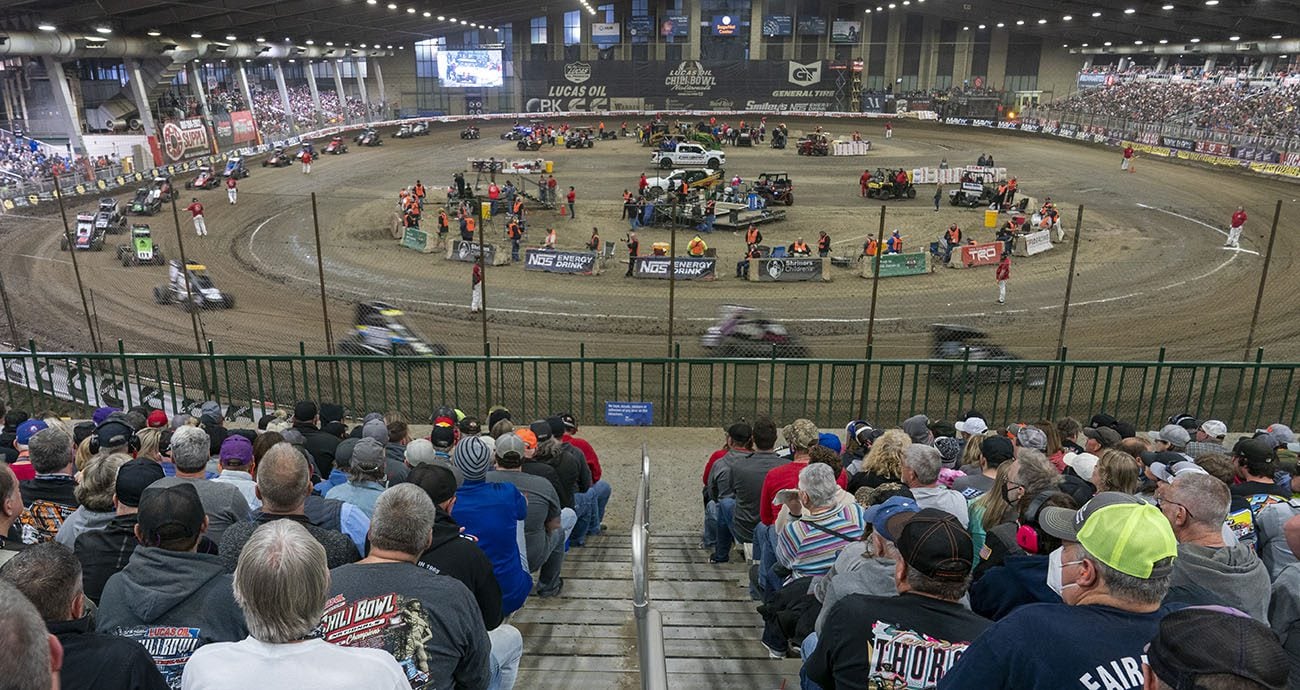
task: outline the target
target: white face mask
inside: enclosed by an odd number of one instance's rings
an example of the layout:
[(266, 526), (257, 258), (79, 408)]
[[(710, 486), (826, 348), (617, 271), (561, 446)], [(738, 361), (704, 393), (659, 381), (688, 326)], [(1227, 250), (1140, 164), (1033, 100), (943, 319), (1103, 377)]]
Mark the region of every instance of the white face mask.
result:
[(1055, 592), (1059, 595), (1062, 595), (1064, 589), (1070, 587), (1078, 587), (1077, 583), (1062, 584), (1062, 574), (1063, 568), (1067, 565), (1075, 565), (1081, 563), (1081, 560), (1072, 561), (1068, 563), (1063, 563), (1063, 546), (1052, 551), (1049, 555), (1049, 565), (1046, 580), (1047, 585)]

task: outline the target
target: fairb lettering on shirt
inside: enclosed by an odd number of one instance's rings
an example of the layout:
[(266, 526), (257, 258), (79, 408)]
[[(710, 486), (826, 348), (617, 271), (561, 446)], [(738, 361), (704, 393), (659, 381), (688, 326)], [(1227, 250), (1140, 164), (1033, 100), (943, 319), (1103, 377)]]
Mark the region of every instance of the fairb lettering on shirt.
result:
[(887, 687), (921, 690), (934, 687), (943, 676), (957, 661), (969, 646), (968, 642), (951, 642), (935, 638), (882, 621), (875, 621), (872, 630), (872, 637), (868, 643), (870, 647), (870, 676), (868, 684), (885, 680)]
[(1079, 678), (1080, 687), (1090, 690), (1135, 690), (1143, 687), (1143, 679), (1142, 666), (1147, 660), (1145, 654), (1137, 658), (1129, 656), (1112, 660), (1107, 664), (1097, 666), (1092, 672), (1086, 673)]

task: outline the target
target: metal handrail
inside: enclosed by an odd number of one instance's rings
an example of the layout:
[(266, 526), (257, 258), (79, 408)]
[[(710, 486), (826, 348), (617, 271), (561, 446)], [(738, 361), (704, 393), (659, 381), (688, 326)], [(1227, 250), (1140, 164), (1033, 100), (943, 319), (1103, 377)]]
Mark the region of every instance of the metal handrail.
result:
[(631, 541), (633, 592), (633, 608), (637, 633), (638, 661), (642, 690), (668, 690), (667, 674), (661, 613), (651, 605), (649, 590), (649, 569), (648, 556), (650, 484), (649, 477), (649, 455), (643, 443), (640, 482), (636, 499)]

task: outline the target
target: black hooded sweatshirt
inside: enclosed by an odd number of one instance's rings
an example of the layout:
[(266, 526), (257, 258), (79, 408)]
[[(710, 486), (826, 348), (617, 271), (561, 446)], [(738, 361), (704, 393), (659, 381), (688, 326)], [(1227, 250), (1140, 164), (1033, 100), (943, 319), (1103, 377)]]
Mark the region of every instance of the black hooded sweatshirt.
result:
[(492, 563), (473, 537), (461, 533), (461, 528), (449, 514), (438, 507), (432, 533), (432, 543), (419, 560), (420, 565), (434, 572), (452, 577), (460, 581), (470, 590), (477, 602), (487, 631), (494, 629), (502, 622), (502, 592), (494, 574)]

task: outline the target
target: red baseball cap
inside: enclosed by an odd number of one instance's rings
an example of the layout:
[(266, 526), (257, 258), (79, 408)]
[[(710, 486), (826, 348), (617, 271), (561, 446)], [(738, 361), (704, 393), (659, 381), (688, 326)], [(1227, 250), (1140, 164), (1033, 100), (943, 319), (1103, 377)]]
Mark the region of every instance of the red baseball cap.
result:
[(147, 426), (150, 428), (163, 428), (167, 426), (168, 422), (168, 418), (165, 412), (156, 408), (147, 416)]

